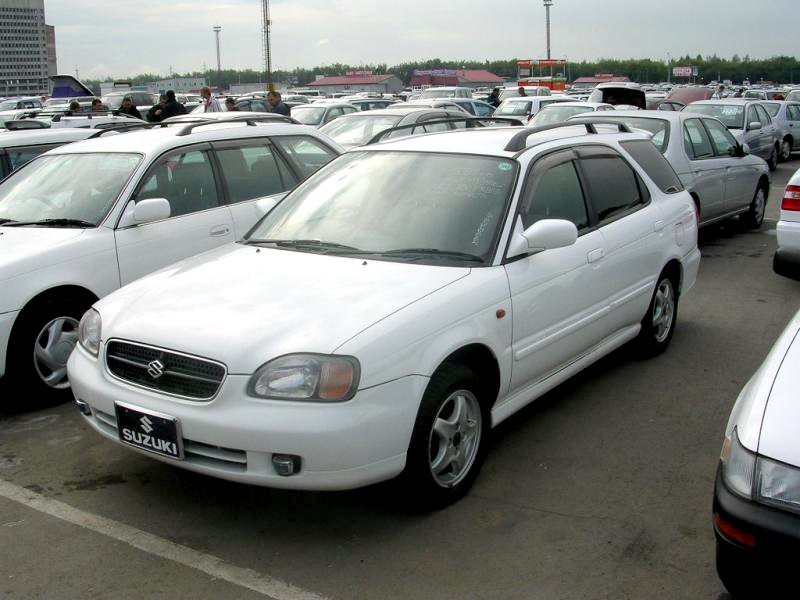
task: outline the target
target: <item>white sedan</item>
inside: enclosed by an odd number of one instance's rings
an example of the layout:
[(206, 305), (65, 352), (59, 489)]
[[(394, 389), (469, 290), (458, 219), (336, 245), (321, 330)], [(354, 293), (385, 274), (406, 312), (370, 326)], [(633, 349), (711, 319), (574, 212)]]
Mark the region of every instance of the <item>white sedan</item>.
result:
[(636, 340), (645, 354), (665, 351), (675, 329), (679, 299), (695, 282), (700, 260), (694, 204), (667, 162), (645, 135), (632, 133), (596, 134), (592, 125), (572, 125), (542, 133), (520, 128), (492, 128), (426, 135), (373, 145), (346, 153), (300, 185), (250, 231), (246, 239), (154, 273), (96, 303), (80, 323), (80, 344), (68, 363), (72, 390), (87, 424), (109, 439), (184, 468), (235, 481), (294, 489), (347, 489), (401, 476), (411, 500), (439, 507), (463, 495), (478, 475), (491, 428), (563, 381), (625, 343)]
[(781, 205), (780, 219), (777, 224), (777, 248), (773, 262), (773, 269), (778, 274), (795, 279), (800, 279), (800, 169), (791, 178), (785, 190)]

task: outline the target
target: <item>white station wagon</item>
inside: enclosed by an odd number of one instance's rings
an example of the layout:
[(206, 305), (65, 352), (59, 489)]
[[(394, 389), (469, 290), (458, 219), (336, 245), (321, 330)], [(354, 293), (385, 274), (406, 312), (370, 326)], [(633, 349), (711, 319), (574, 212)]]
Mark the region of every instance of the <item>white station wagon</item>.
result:
[(59, 147), (35, 158), (0, 183), (0, 378), (22, 393), (14, 396), (51, 401), (69, 398), (66, 360), (77, 342), (78, 320), (97, 299), (140, 277), (182, 259), (241, 238), (291, 187), (340, 153), (342, 148), (314, 129), (273, 118), (269, 125), (259, 125), (254, 115), (236, 115), (223, 122), (193, 118), (162, 128), (93, 139)]
[(597, 134), (592, 124), (539, 130), (517, 128), (484, 129), (425, 135), (358, 148), (333, 161), (293, 191), (240, 241), (162, 270), (99, 301), (81, 320), (79, 346), (67, 364), (74, 394), (85, 421), (105, 437), (184, 468), (235, 481), (286, 488), (328, 490), (362, 486), (401, 475), (416, 500), (438, 507), (463, 495), (478, 474), (490, 429), (542, 394), (621, 345), (637, 339), (644, 352), (658, 353), (668, 346), (676, 324), (678, 299), (694, 284), (700, 263), (694, 203), (665, 159), (644, 135), (631, 133)]

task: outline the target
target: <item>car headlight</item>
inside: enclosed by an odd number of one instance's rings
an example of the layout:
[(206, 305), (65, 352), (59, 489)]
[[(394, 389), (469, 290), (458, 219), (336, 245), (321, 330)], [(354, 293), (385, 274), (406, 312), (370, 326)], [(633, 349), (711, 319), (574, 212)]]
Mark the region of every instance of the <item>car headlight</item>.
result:
[(757, 464), (757, 481), (756, 492), (758, 500), (768, 504), (773, 504), (800, 513), (800, 470), (794, 467), (762, 457), (758, 457)]
[(253, 375), (248, 386), (248, 394), (262, 398), (274, 399), (336, 402), (348, 400), (353, 397), (357, 389), (360, 375), (360, 366), (356, 358), (345, 356), (334, 356), (314, 354), (292, 354), (280, 357), (261, 366)]
[(737, 430), (734, 429), (730, 437), (726, 437), (722, 450), (720, 459), (722, 464), (722, 478), (729, 489), (746, 498), (752, 498), (756, 459), (756, 455), (745, 449), (739, 442)]
[(90, 309), (84, 315), (79, 323), (78, 336), (80, 345), (88, 352), (94, 356), (98, 356), (102, 329), (102, 323), (100, 315), (95, 309)]

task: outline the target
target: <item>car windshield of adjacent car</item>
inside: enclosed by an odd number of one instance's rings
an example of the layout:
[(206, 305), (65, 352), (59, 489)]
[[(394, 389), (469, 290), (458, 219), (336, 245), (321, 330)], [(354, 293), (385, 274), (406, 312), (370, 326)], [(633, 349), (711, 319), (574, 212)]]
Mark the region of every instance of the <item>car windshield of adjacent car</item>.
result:
[(541, 110), (534, 118), (531, 122), (531, 127), (536, 127), (560, 123), (565, 121), (573, 116), (593, 111), (592, 107), (578, 106), (565, 106), (551, 105)]
[(261, 221), (248, 235), (245, 244), (263, 244), (293, 250), (435, 265), (480, 266), (491, 263), (518, 170), (516, 161), (500, 157), (424, 152), (373, 151), (349, 153), (335, 160), (302, 184)]
[(456, 90), (429, 89), (422, 92), (420, 99), (423, 99), (450, 98), (456, 97)]
[(364, 145), (377, 134), (398, 125), (404, 116), (383, 115), (379, 116), (360, 115), (334, 120), (319, 130), (341, 144), (352, 145)]
[(303, 124), (310, 125), (316, 125), (321, 123), (326, 109), (324, 106), (297, 106), (292, 109), (291, 113), (291, 117)]
[(53, 226), (97, 226), (108, 212), (141, 159), (141, 155), (129, 153), (83, 153), (79, 154), (61, 154), (41, 156), (12, 174), (0, 184), (0, 224), (11, 225), (31, 224)]
[(683, 109), (687, 112), (699, 113), (714, 117), (721, 121), (724, 125), (730, 129), (744, 129), (744, 106), (737, 104), (692, 104)]
[(495, 115), (499, 116), (506, 115), (525, 115), (530, 114), (532, 102), (523, 100), (506, 100), (499, 106), (495, 112)]
[(775, 118), (780, 110), (781, 105), (777, 103), (773, 102), (761, 102), (761, 106), (766, 110), (770, 117)]

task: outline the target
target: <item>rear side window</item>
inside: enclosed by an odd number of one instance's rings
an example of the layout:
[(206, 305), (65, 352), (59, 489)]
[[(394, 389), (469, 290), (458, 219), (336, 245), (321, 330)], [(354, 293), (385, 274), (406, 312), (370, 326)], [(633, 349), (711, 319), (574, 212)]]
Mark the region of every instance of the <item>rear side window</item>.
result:
[(756, 105), (756, 110), (759, 116), (759, 120), (761, 121), (763, 126), (766, 126), (772, 123), (772, 121), (769, 115), (762, 105)]
[(684, 124), (684, 144), (687, 155), (691, 159), (698, 159), (713, 157), (713, 151), (711, 143), (705, 130), (698, 119), (689, 119)]
[(306, 178), (336, 157), (337, 153), (320, 142), (308, 136), (281, 136), (272, 139), (274, 143), (282, 150), (301, 177)]
[(787, 108), (787, 115), (789, 120), (794, 121), (800, 121), (800, 105), (789, 105)]
[(620, 144), (646, 173), (662, 192), (669, 194), (682, 191), (683, 187), (677, 175), (670, 164), (652, 142), (644, 140), (621, 142)]
[[(601, 226), (637, 208), (644, 204), (635, 172), (619, 155), (612, 154), (610, 150), (603, 149), (595, 155), (584, 156), (580, 159), (579, 163), (589, 187), (590, 197)], [(583, 150), (578, 153), (584, 154)]]
[(263, 144), (249, 146), (229, 148), (217, 150), (217, 154), (228, 189), (230, 202), (235, 203), (280, 193), (292, 188), (297, 182), (296, 178), (292, 175), (280, 157), (276, 156), (269, 145)]

